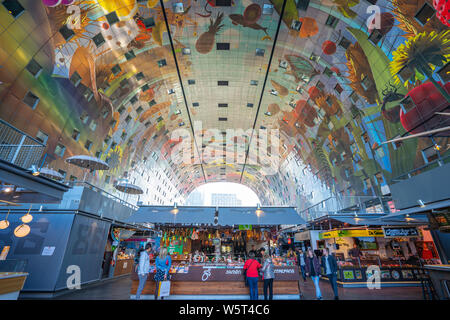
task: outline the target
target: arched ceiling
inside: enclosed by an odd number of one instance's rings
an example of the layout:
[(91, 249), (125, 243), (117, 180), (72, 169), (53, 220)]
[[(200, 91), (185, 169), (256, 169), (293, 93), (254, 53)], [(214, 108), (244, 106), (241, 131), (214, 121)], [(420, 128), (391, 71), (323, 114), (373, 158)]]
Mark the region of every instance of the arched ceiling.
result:
[[(350, 194), (378, 193), (392, 178), (421, 163), (413, 158), (420, 147), (415, 139), (405, 143), (402, 150), (390, 145), (378, 147), (381, 142), (406, 132), (399, 119), (398, 98), (381, 109), (385, 90), (393, 79), (389, 67), (393, 52), (413, 35), (407, 32), (441, 31), (447, 29), (435, 16), (423, 27), (413, 17), (426, 0), (369, 1), (361, 0), (346, 1), (334, 0), (317, 1), (271, 0), (257, 1), (223, 0), (147, 1), (125, 0), (22, 1), (27, 16), (22, 19), (26, 33), (31, 35), (32, 43), (22, 46), (23, 56), (30, 46), (45, 74), (39, 77), (36, 92), (42, 91), (39, 114), (22, 113), (22, 118), (3, 111), (19, 128), (27, 123), (42, 123), (50, 131), (57, 132), (58, 140), (50, 143), (51, 151), (61, 140), (69, 140), (75, 127), (80, 132), (82, 140), (63, 142), (68, 152), (63, 156), (89, 152), (114, 163), (112, 173), (118, 178), (156, 157), (171, 167), (180, 192), (185, 195), (206, 182), (225, 181), (242, 183), (254, 190), (265, 204), (295, 204), (311, 201), (318, 193), (343, 192)], [(381, 39), (370, 42), (367, 21), (373, 19), (366, 9), (376, 2), (381, 14)], [(257, 147), (264, 144), (258, 135), (266, 130), (279, 134), (279, 149), (272, 138), (270, 153), (257, 160)], [(213, 161), (194, 161), (209, 147), (224, 155)], [(0, 79), (5, 83), (32, 84), (34, 80), (20, 78), (20, 66), (13, 73), (19, 80)], [(192, 147), (192, 163), (180, 162), (187, 145)], [(237, 138), (244, 137), (245, 143), (237, 146), (239, 159), (231, 161)], [(49, 151), (51, 163), (69, 169), (63, 161)], [(409, 90), (397, 84), (396, 89), (402, 98)], [(103, 175), (92, 177), (97, 183), (107, 185)], [(9, 87), (1, 91), (3, 102), (11, 91)], [(72, 29), (66, 27), (71, 20), (76, 26)], [(94, 145), (86, 150), (86, 139)], [(39, 34), (33, 31), (38, 26)]]

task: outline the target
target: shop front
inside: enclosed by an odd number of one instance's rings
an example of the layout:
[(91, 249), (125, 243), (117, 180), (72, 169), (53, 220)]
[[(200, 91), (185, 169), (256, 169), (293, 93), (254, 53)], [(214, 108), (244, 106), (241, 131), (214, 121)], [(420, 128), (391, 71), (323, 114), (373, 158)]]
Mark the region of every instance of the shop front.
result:
[[(243, 269), (244, 263), (250, 252), (254, 251), (257, 260), (262, 261), (262, 248), (274, 254), (275, 275), (274, 284), (274, 299), (298, 299), (300, 294), (299, 285), (299, 272), (294, 260), (288, 258), (279, 247), (279, 225), (269, 223), (261, 217), (257, 217), (254, 222), (261, 222), (253, 224), (247, 220), (245, 225), (233, 220), (226, 219), (224, 214), (220, 217), (222, 221), (215, 226), (207, 220), (200, 223), (188, 224), (178, 212), (177, 220), (182, 222), (177, 224), (161, 221), (157, 222), (148, 215), (148, 222), (154, 223), (156, 234), (154, 248), (161, 247), (167, 247), (172, 259), (170, 299), (248, 299), (249, 289), (245, 286)], [(155, 291), (155, 283), (153, 277), (155, 272), (153, 254), (149, 259), (152, 267), (141, 297), (153, 300)], [(134, 299), (139, 282), (137, 275), (133, 269), (130, 297)], [(259, 281), (261, 295), (263, 282)], [(291, 220), (296, 224), (301, 220)], [(299, 216), (295, 213), (294, 219)], [(199, 211), (206, 209), (200, 207)]]

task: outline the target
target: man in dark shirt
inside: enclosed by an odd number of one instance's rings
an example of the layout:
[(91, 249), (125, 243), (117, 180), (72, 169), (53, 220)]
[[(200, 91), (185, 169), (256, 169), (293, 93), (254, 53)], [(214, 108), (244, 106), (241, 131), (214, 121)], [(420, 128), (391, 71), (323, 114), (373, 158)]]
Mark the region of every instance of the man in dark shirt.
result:
[(351, 257), (356, 259), (357, 258), (361, 256), (362, 255), (360, 250), (356, 243), (353, 246), (353, 248), (349, 250), (349, 253)]
[(328, 247), (323, 249), (323, 254), (321, 260), (321, 265), (323, 269), (325, 274), (329, 280), (333, 290), (335, 296), (335, 300), (339, 300), (338, 294), (337, 279), (337, 274), (338, 268), (336, 260), (334, 256), (330, 254), (329, 255), (329, 251)]
[(251, 249), (248, 253), (249, 256), (252, 252), (256, 257), (256, 255), (257, 253), (255, 249), (255, 245), (252, 245)]

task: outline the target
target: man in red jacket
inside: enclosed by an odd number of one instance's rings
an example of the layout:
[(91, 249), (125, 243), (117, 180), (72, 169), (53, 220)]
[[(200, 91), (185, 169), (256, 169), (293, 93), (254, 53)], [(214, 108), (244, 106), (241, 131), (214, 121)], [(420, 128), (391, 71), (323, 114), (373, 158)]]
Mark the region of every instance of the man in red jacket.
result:
[(250, 252), (249, 255), (249, 259), (245, 262), (244, 267), (245, 272), (246, 270), (246, 275), (248, 283), (250, 290), (250, 300), (258, 300), (258, 282), (259, 274), (258, 270), (262, 267), (260, 263), (256, 260), (254, 259), (256, 255), (252, 252)]

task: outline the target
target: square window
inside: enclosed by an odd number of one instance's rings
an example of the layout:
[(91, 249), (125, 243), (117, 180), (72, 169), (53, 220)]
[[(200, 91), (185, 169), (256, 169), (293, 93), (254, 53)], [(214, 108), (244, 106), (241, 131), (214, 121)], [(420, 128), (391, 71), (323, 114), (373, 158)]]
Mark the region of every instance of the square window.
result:
[(231, 0), (216, 0), (216, 4), (215, 2), (216, 7), (230, 7), (231, 5)]
[(124, 140), (127, 136), (127, 134), (124, 130), (121, 135), (121, 139)]
[(297, 0), (297, 4), (296, 5), (297, 9), (304, 11), (307, 11), (307, 9), (309, 6), (310, 0)]
[(327, 66), (322, 73), (328, 77), (332, 77), (333, 73)]
[(147, 128), (152, 124), (150, 123), (152, 122), (148, 121), (143, 125)]
[(136, 57), (136, 56), (133, 50), (131, 50), (125, 53), (125, 57), (128, 61)]
[(40, 142), (45, 145), (47, 143), (48, 139), (48, 135), (43, 132), (40, 130), (39, 129), (36, 135), (36, 139)]
[(116, 76), (122, 71), (119, 65), (117, 63), (111, 70), (114, 75), (115, 76)]
[(183, 48), (182, 50), (182, 54), (185, 55), (190, 55), (191, 53), (191, 52), (190, 48)]
[(405, 65), (397, 74), (397, 75), (402, 82), (405, 82), (409, 80), (415, 73), (408, 65)]
[(86, 87), (84, 92), (83, 95), (86, 99), (88, 102), (92, 99), (94, 94), (93, 95), (93, 91), (90, 88)]
[(125, 118), (125, 122), (128, 123), (129, 123), (131, 119), (132, 119), (130, 115), (129, 115)]
[(415, 17), (416, 20), (423, 26), (432, 18), (436, 11), (433, 6), (432, 6), (426, 2), (423, 5), (416, 14)]
[(263, 3), (263, 8), (262, 13), (265, 15), (271, 15), (273, 12), (273, 8), (274, 8), (272, 4), (269, 4), (265, 3), (264, 5)]
[(256, 80), (251, 80), (250, 83), (250, 85), (255, 86), (259, 85), (258, 84), (258, 81)]
[(80, 134), (80, 132), (76, 129), (74, 129), (72, 134), (72, 138), (76, 141), (78, 141)]
[(33, 109), (35, 109), (40, 100), (37, 96), (30, 91), (28, 91), (23, 100), (23, 102), (29, 106)]
[(155, 26), (155, 22), (153, 17), (150, 17), (143, 20), (143, 21), (145, 28), (151, 28)]
[(199, 103), (198, 102), (194, 102), (193, 105), (193, 107), (199, 107)]
[(176, 110), (174, 113), (177, 115), (181, 114), (181, 110)]
[(174, 89), (169, 89), (168, 92), (169, 96), (171, 94), (174, 94), (175, 93)]
[(90, 130), (94, 131), (96, 130), (97, 122), (96, 124), (95, 120), (92, 120), (89, 126)]
[(373, 43), (375, 45), (377, 45), (380, 41), (382, 39), (383, 35), (380, 30), (376, 29), (374, 29), (369, 36), (369, 41)]
[(145, 85), (141, 87), (141, 90), (144, 92), (148, 90), (150, 88), (148, 84), (145, 84)]
[(173, 12), (176, 13), (184, 13), (184, 10), (183, 3), (174, 3), (173, 6)]
[(219, 117), (218, 120), (221, 121), (227, 121), (227, 118), (225, 117)]
[(92, 141), (88, 140), (87, 140), (85, 144), (85, 148), (89, 151), (91, 149), (92, 145)]
[(312, 53), (310, 57), (310, 60), (316, 62), (318, 62), (320, 60), (320, 56), (319, 56), (314, 53)]
[(85, 124), (86, 124), (89, 118), (87, 112), (84, 111), (80, 117), (80, 120)]
[(302, 25), (302, 22), (298, 20), (292, 20), (291, 26), (291, 30), (292, 29), (296, 31), (299, 31)]
[(255, 54), (257, 56), (259, 56), (264, 57), (265, 51), (264, 49), (257, 48)]
[(116, 111), (121, 115), (125, 110), (125, 108), (126, 107), (123, 106), (119, 107), (120, 108)]
[(115, 11), (114, 11), (110, 13), (105, 16), (108, 22), (111, 26), (116, 23), (120, 21)]
[(113, 128), (116, 126), (117, 122), (117, 120), (113, 119), (112, 119), (109, 124), (110, 127)]
[(25, 10), (22, 6), (19, 1), (15, 0), (6, 0), (2, 2), (3, 5), (11, 15), (15, 18), (19, 17), (24, 11)]
[(149, 105), (149, 107), (151, 107), (157, 104), (155, 100), (154, 99), (152, 100), (148, 103)]
[(218, 86), (228, 86), (228, 81), (218, 81)]
[(63, 157), (65, 150), (66, 149), (64, 145), (60, 144), (56, 144), (58, 145), (55, 148), (55, 149), (54, 153), (59, 156), (62, 157)]
[(63, 25), (59, 30), (60, 33), (66, 41), (69, 41), (75, 34), (75, 32), (66, 25)]
[(162, 60), (157, 61), (158, 66), (161, 67), (166, 66), (167, 64), (165, 59), (160, 59)]
[(338, 84), (336, 84), (335, 88), (334, 88), (337, 93), (340, 94), (343, 92), (343, 88)]
[(247, 103), (247, 107), (252, 108), (253, 108), (254, 104), (252, 103)]
[(180, 126), (184, 126), (186, 124), (184, 122), (180, 122), (179, 125)]
[(370, 84), (370, 80), (368, 76), (364, 76), (363, 80), (361, 82), (361, 86), (362, 86), (364, 90), (368, 90), (371, 83)]
[(80, 84), (82, 79), (80, 75), (75, 71), (70, 78), (70, 80), (76, 88)]
[(26, 69), (36, 78), (37, 78), (42, 70), (42, 68), (38, 62), (32, 58), (28, 64), (27, 63)]
[(104, 44), (105, 42), (105, 40), (102, 33), (101, 32), (97, 34), (96, 34), (92, 39), (97, 48)]
[(325, 24), (330, 27), (335, 28), (336, 26), (339, 21), (337, 18), (332, 15), (329, 15)]
[(228, 104), (226, 103), (219, 103), (218, 106), (220, 108), (227, 108), (228, 106)]
[(188, 82), (189, 85), (194, 85), (195, 84), (195, 80), (189, 79)]
[(286, 69), (288, 66), (288, 62), (286, 61), (281, 61), (279, 65), (280, 68)]
[(140, 72), (135, 75), (137, 81), (139, 81), (143, 79), (144, 79), (144, 75), (143, 72)]
[(136, 113), (139, 115), (143, 110), (144, 109), (140, 106), (136, 109)]
[(216, 50), (229, 50), (230, 48), (230, 43), (216, 43)]
[(345, 49), (349, 49), (347, 48), (351, 45), (351, 41), (350, 41), (344, 37), (343, 36), (339, 43), (339, 46), (343, 47)]
[(158, 123), (162, 121), (163, 119), (163, 117), (161, 116), (156, 119)]

